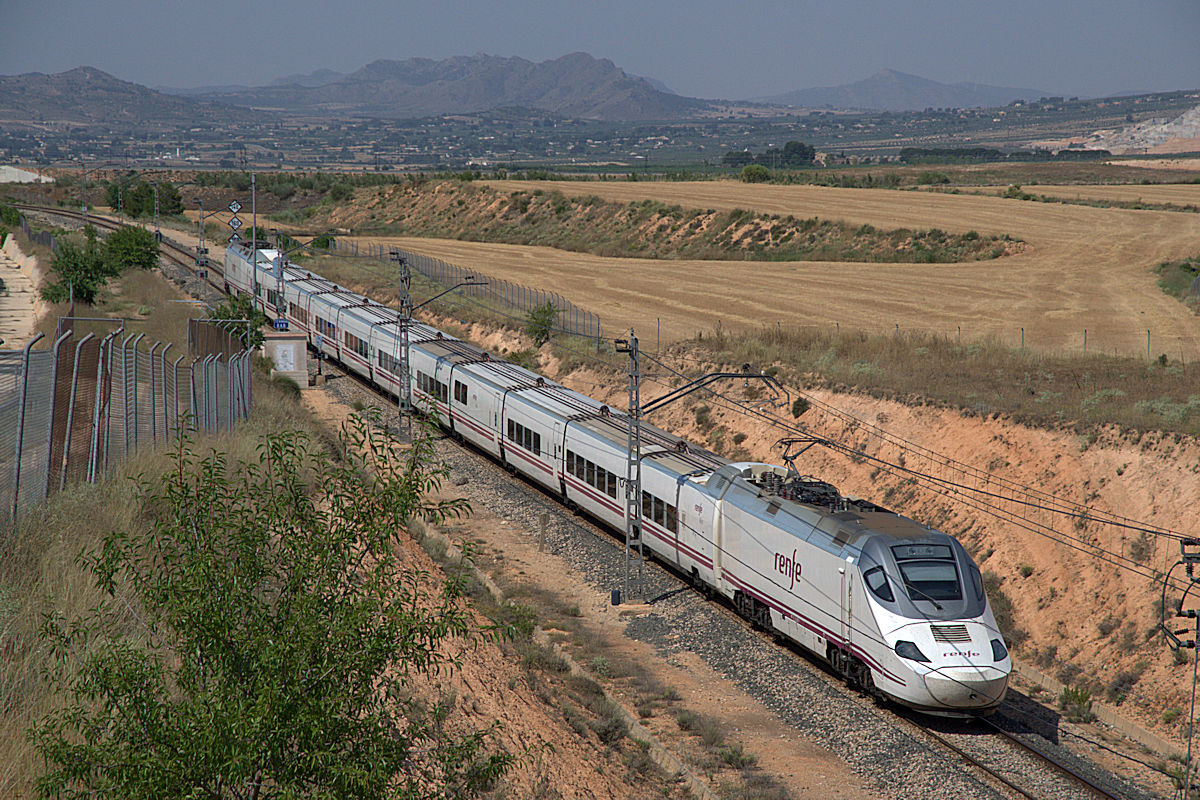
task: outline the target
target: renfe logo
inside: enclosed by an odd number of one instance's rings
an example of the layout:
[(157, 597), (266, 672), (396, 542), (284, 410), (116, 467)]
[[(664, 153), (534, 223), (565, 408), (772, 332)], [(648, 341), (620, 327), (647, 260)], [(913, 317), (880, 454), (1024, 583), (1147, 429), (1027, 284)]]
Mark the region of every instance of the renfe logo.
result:
[(794, 588), (795, 582), (801, 575), (802, 566), (797, 562), (796, 557), (797, 550), (794, 550), (790, 557), (779, 553), (775, 553), (775, 567), (776, 571), (788, 578), (790, 582), (788, 589)]

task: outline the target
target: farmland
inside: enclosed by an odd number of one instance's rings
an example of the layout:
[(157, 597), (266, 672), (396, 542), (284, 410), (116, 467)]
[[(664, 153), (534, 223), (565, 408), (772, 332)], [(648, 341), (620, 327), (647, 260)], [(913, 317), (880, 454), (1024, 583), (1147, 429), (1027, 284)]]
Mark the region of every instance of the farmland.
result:
[[(1200, 359), (1195, 317), (1183, 304), (1162, 295), (1152, 269), (1163, 261), (1187, 258), (1200, 250), (1200, 215), (1026, 202), (990, 196), (808, 186), (749, 185), (730, 182), (503, 182), (490, 183), (503, 191), (551, 190), (624, 202), (650, 199), (691, 208), (734, 209), (837, 220), (880, 227), (940, 228), (952, 233), (1010, 234), (1026, 242), (1024, 251), (995, 261), (943, 264), (721, 261), (613, 258), (543, 247), (390, 236), (375, 238), (480, 270), (484, 274), (552, 289), (602, 316), (609, 331), (634, 325), (646, 336), (660, 324), (663, 343), (715, 329), (746, 330), (764, 325), (932, 332), (972, 340), (991, 338), (1011, 346), (1025, 345), (1054, 351), (1081, 352), (1086, 338), (1088, 351), (1145, 355), (1149, 330), (1151, 351), (1192, 362)], [(1136, 186), (1137, 190), (1172, 189)]]

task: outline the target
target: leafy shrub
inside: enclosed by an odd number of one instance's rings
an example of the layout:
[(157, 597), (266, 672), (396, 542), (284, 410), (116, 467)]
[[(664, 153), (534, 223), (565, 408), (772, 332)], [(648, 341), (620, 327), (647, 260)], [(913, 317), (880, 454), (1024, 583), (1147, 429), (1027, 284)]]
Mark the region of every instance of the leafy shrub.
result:
[(1059, 708), (1070, 722), (1083, 723), (1094, 721), (1096, 717), (1092, 709), (1091, 692), (1085, 689), (1069, 687), (1064, 688), (1059, 698), (1058, 704)]
[(743, 167), (741, 174), (741, 181), (749, 183), (759, 183), (768, 181), (770, 178), (770, 172), (765, 166), (757, 164), (749, 164)]

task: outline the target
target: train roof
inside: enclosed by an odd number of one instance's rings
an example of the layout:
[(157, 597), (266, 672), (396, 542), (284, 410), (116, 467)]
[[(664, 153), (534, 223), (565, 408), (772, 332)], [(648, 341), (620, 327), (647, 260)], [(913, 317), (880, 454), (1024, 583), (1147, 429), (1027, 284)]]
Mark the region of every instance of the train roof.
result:
[(840, 494), (834, 486), (816, 479), (795, 475), (783, 467), (759, 462), (738, 462), (729, 464), (717, 470), (705, 480), (704, 487), (711, 495), (811, 542), (821, 543), (812, 539), (813, 533), (823, 533), (827, 548), (838, 551), (847, 546), (860, 551), (874, 538), (885, 538), (889, 543), (925, 541), (938, 537), (950, 537), (913, 520), (866, 501)]

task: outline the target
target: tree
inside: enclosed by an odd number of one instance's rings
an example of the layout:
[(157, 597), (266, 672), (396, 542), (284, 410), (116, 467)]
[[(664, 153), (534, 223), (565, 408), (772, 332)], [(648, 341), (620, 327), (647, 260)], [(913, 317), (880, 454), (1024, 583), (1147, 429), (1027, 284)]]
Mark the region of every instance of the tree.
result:
[(770, 179), (770, 173), (767, 168), (759, 164), (749, 164), (743, 167), (741, 174), (741, 181), (749, 183), (756, 183), (765, 182)]
[(85, 230), (85, 244), (81, 247), (69, 241), (61, 241), (52, 263), (52, 270), (60, 276), (58, 280), (43, 287), (41, 291), (43, 298), (50, 302), (57, 303), (65, 302), (73, 296), (75, 300), (90, 304), (94, 302), (96, 295), (114, 273), (104, 259), (97, 241), (95, 228), (89, 224)]
[(728, 151), (722, 158), (722, 164), (726, 166), (738, 167), (752, 163), (754, 159), (754, 155), (748, 151), (744, 150), (740, 151)]
[[(133, 185), (126, 185), (123, 190), (118, 188), (118, 182), (110, 182), (107, 186), (107, 204), (114, 209), (121, 204), (125, 213), (134, 218), (153, 217), (155, 209), (155, 186), (153, 182), (139, 181)], [(169, 181), (159, 181), (158, 186), (158, 210), (160, 216), (176, 215), (183, 212), (183, 205), (180, 193)]]
[(784, 144), (783, 153), (783, 160), (785, 165), (789, 167), (796, 167), (809, 165), (813, 163), (816, 153), (815, 148), (798, 141), (790, 141)]
[(539, 347), (549, 340), (557, 323), (557, 317), (559, 312), (549, 300), (537, 306), (528, 313), (526, 319), (526, 332), (534, 341), (534, 346)]
[(246, 294), (230, 295), (224, 302), (209, 310), (207, 318), (217, 320), (250, 320), (248, 335), (246, 323), (223, 323), (229, 330), (239, 335), (247, 349), (255, 348), (262, 344), (264, 337), (261, 329), (271, 322), (264, 312), (254, 306), (250, 295)]
[(99, 549), (81, 556), (109, 600), (84, 620), (48, 619), (42, 634), (56, 655), (66, 703), (34, 726), (31, 736), (48, 765), (37, 786), (43, 797), (158, 798), (472, 798), (487, 790), (512, 762), (512, 756), (494, 747), (492, 729), (462, 733), (447, 731), (448, 701), (420, 702), (414, 687), (457, 666), (460, 653), (483, 636), (462, 600), (467, 580), (457, 574), (438, 587), (429, 576), (408, 566), (396, 545), (410, 519), (444, 520), (467, 512), (465, 500), (428, 501), (445, 475), (426, 432), (405, 451), (366, 419), (354, 417), (340, 437), (346, 453), (339, 461), (315, 450), (301, 433), (287, 432), (264, 436), (257, 461), (230, 465), (224, 452), (200, 457), (185, 438), (174, 451), (174, 468), (158, 484), (142, 483), (142, 528), (108, 535)]
[(119, 274), (128, 268), (151, 269), (158, 265), (159, 245), (152, 232), (143, 228), (132, 226), (125, 226), (108, 234), (102, 246), (102, 256), (112, 273)]

